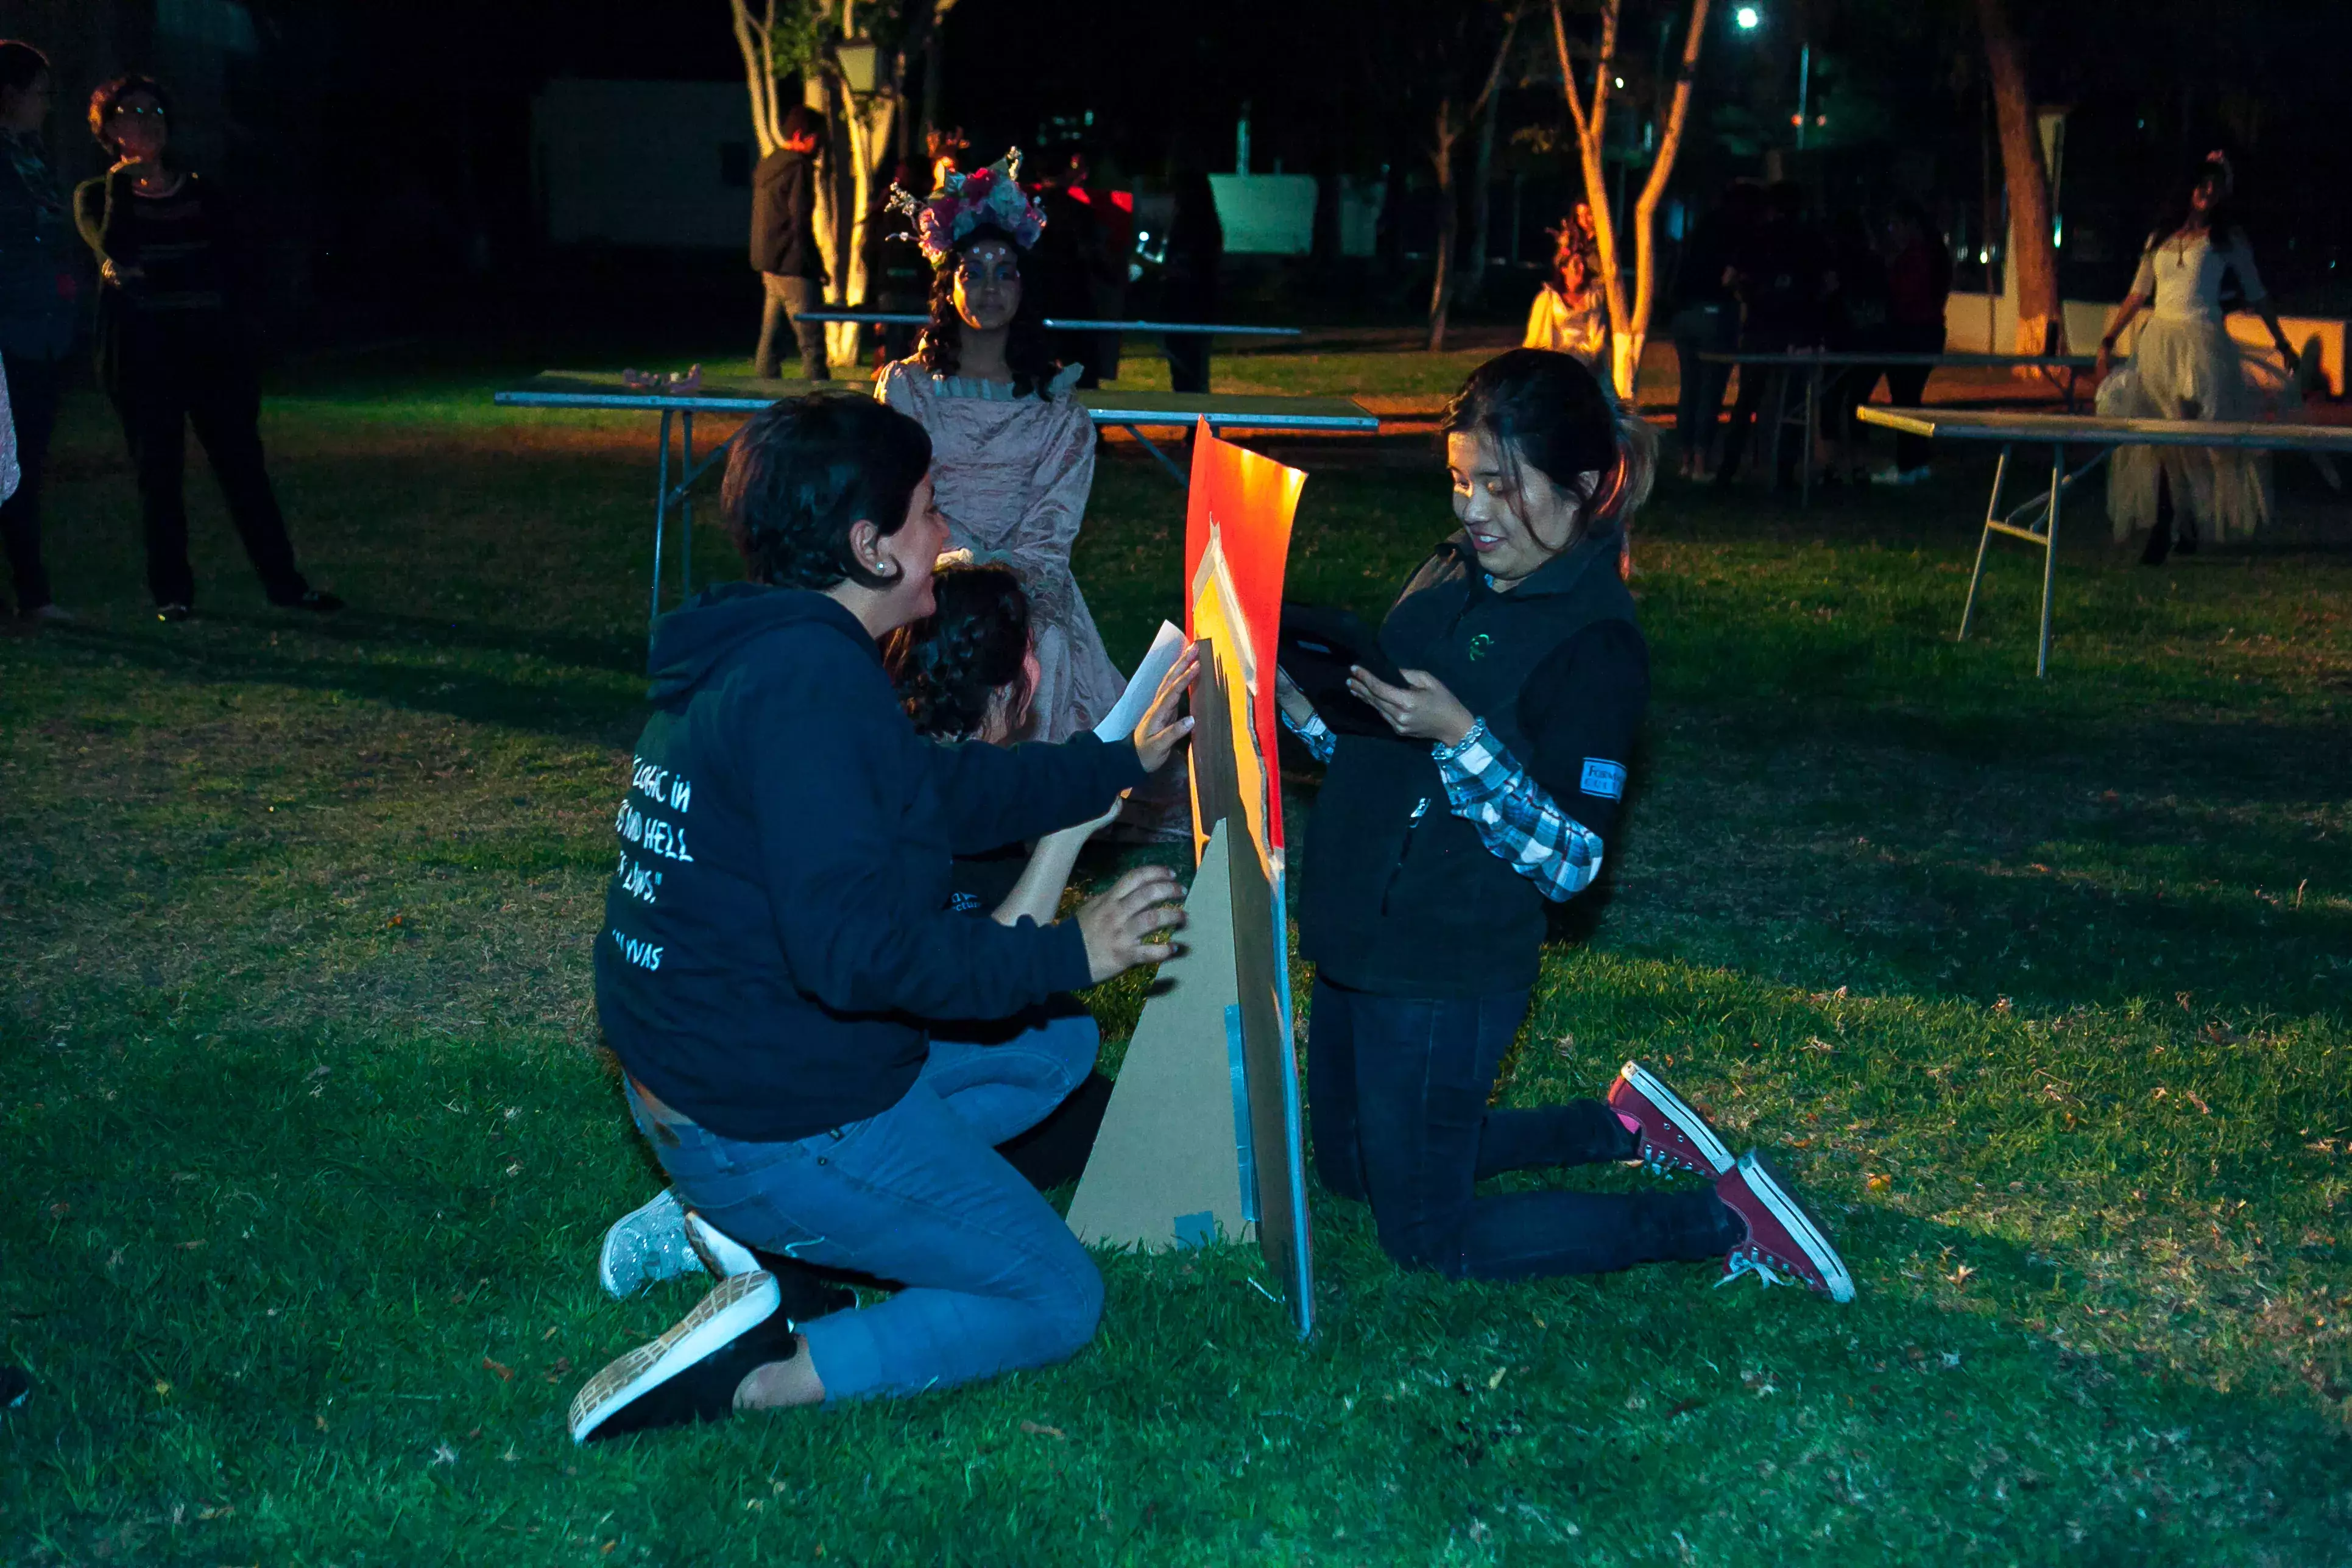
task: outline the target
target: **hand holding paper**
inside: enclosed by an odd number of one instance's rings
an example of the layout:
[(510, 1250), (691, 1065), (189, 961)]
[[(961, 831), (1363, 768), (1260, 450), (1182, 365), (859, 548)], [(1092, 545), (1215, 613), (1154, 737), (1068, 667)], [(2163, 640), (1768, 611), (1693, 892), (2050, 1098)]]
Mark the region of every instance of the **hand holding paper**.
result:
[(1114, 708), (1095, 728), (1095, 735), (1107, 742), (1132, 738), (1164, 679), (1186, 647), (1183, 632), (1177, 626), (1163, 620), (1154, 639)]
[(1139, 757), (1147, 772), (1157, 772), (1167, 762), (1179, 742), (1191, 733), (1195, 723), (1192, 716), (1175, 717), (1175, 709), (1191, 687), (1199, 664), (1199, 653), (1195, 647), (1186, 647), (1161, 678), (1150, 705), (1133, 733)]

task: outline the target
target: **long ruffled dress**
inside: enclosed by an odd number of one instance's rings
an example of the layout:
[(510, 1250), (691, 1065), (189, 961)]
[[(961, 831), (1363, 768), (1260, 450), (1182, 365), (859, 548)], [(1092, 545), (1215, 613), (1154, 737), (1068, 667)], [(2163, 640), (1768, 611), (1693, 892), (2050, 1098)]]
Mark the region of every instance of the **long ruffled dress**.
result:
[(1091, 728), (1114, 707), (1126, 684), (1110, 660), (1070, 565), (1070, 551), (1081, 529), (1093, 479), (1096, 436), (1090, 416), (1070, 395), (1082, 367), (1066, 367), (1049, 385), (1046, 396), (1014, 397), (1008, 384), (933, 374), (914, 360), (901, 360), (885, 366), (875, 385), (877, 400), (919, 420), (931, 437), (933, 493), (950, 526), (952, 547), (968, 551), (976, 563), (1007, 564), (1020, 577), (1030, 597), (1039, 679), (1026, 739), (1060, 741)]
[[(2140, 325), (2129, 359), (2099, 387), (2095, 405), (2101, 416), (2249, 422), (2294, 405), (2298, 400), (2293, 380), (2267, 359), (2252, 357), (2229, 335), (2219, 297), (2225, 274), (2234, 272), (2249, 305), (2267, 298), (2244, 237), (2236, 233), (2218, 243), (2210, 234), (2189, 239), (2152, 237), (2140, 260), (2131, 292), (2153, 297), (2152, 315)], [(2127, 447), (2117, 447), (2109, 465), (2108, 508), (2117, 542), (2155, 525), (2159, 474), (2168, 476), (2175, 511), (2203, 539), (2252, 532), (2273, 514), (2268, 455), (2221, 448)]]

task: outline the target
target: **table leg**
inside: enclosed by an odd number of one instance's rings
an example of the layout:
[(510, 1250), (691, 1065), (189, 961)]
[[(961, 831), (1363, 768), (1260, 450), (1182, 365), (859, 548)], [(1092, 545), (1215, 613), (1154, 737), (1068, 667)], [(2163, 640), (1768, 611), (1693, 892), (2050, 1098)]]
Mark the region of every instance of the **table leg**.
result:
[(2052, 641), (2053, 602), (2058, 529), (2063, 492), (2066, 482), (2065, 450), (2063, 445), (2053, 445), (2050, 495), (2045, 524), (2045, 563), (2043, 577), (2039, 653), (2037, 660), (2037, 677), (2045, 679)]
[(1819, 407), (1824, 368), (1817, 364), (1809, 368), (1806, 380), (1803, 445), (1801, 454), (1801, 508), (1809, 509), (1819, 430)]
[(691, 487), (695, 478), (693, 415), (690, 409), (682, 411), (682, 448), (680, 470), (682, 480), (678, 500), (681, 525), (679, 533), (681, 603), (691, 596), (691, 554), (693, 544), (693, 507)]
[(1189, 490), (1189, 479), (1187, 474), (1158, 446), (1150, 439), (1139, 426), (1131, 424), (1119, 426), (1124, 429), (1165, 467), (1181, 488)]
[(1957, 640), (1965, 640), (1969, 633), (1975, 601), (1984, 568), (1987, 552), (2000, 512), (2000, 497), (2011, 451), (2010, 446), (2003, 445), (2000, 452), (1990, 496)]
[(665, 526), (670, 497), (669, 468), (674, 410), (664, 408), (660, 426), (651, 596), (649, 609), (649, 624), (658, 617), (661, 596), (662, 557), (665, 545)]

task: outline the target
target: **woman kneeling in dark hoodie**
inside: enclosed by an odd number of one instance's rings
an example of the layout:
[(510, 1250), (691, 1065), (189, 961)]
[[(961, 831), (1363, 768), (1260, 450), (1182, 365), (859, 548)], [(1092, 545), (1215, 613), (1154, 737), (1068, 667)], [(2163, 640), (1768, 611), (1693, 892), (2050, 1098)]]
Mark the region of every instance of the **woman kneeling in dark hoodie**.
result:
[(731, 453), (721, 502), (751, 582), (709, 592), (657, 625), (650, 658), (656, 710), (639, 739), (617, 825), (619, 858), (595, 952), (600, 1020), (627, 1075), (631, 1111), (685, 1204), (754, 1249), (907, 1285), (880, 1304), (790, 1324), (773, 1276), (760, 1270), (725, 1279), (684, 1321), (592, 1378), (572, 1406), (575, 1441), (773, 1407), (922, 1391), (1066, 1358), (1092, 1338), (1103, 1296), (1094, 1264), (1048, 1205), (956, 1110), (960, 1094), (1003, 1091), (962, 1070), (935, 1087), (927, 1023), (1003, 1017), (1164, 956), (1179, 885), (1163, 867), (1133, 871), (1067, 921), (975, 921), (950, 909), (950, 858), (1089, 821), (1171, 756), (1191, 724), (1170, 717), (1192, 669), (1181, 660), (1130, 742), (941, 746), (918, 735), (885, 674), (877, 640), (932, 611), (931, 572), (947, 531), (931, 500), (929, 438), (913, 420), (866, 399), (835, 395), (780, 404), (752, 417)]

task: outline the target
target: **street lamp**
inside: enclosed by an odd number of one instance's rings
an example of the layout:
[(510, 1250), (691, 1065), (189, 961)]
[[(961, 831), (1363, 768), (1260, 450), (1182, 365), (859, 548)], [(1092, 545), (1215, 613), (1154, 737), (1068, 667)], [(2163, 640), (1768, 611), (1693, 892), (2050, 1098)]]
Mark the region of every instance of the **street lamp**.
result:
[(1734, 24), (1742, 31), (1754, 31), (1760, 26), (1762, 19), (1760, 8), (1752, 5), (1745, 5), (1738, 7), (1733, 14)]
[(851, 94), (861, 97), (872, 94), (876, 90), (879, 48), (877, 44), (870, 38), (848, 38), (838, 42), (835, 50), (835, 58), (845, 87)]

